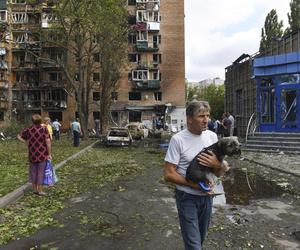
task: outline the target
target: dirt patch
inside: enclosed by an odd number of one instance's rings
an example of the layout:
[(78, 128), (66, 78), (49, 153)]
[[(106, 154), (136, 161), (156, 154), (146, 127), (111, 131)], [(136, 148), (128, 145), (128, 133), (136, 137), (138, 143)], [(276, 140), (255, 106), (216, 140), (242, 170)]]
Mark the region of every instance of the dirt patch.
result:
[[(148, 249), (183, 249), (173, 192), (173, 186), (165, 183), (162, 178), (164, 152), (153, 148), (141, 148), (127, 151), (130, 156), (130, 165), (144, 165), (136, 174), (124, 175), (100, 188), (93, 187), (67, 200), (65, 208), (56, 213), (54, 219), (58, 221), (57, 225), (42, 229), (28, 237), (20, 239), (0, 248), (5, 250), (30, 249)], [(299, 179), (246, 161), (232, 160), (231, 164), (239, 170), (247, 169), (248, 180), (241, 174), (238, 183), (232, 172), (225, 177), (224, 186), (228, 199), (228, 203), (215, 206), (210, 229), (205, 244), (205, 249), (298, 249), (300, 245), (296, 236), (300, 228), (300, 220)], [(243, 192), (248, 197), (247, 202), (229, 202), (229, 196), (236, 197), (243, 191), (238, 188), (243, 182), (243, 189), (249, 189), (248, 181), (253, 191)], [(271, 196), (257, 195), (249, 195), (253, 192), (266, 192), (263, 185), (257, 185), (265, 182), (278, 191)], [(81, 181), (92, 182), (94, 177), (85, 175)], [(229, 190), (226, 182), (233, 183)]]

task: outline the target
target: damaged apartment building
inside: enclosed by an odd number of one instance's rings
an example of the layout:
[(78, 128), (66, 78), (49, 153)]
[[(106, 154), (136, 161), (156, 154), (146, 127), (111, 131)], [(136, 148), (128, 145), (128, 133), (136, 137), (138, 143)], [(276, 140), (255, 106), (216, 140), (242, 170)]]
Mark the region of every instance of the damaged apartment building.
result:
[[(184, 1), (178, 0), (171, 1), (163, 0), (128, 0), (129, 23), (131, 32), (128, 36), (129, 49), (128, 60), (129, 67), (125, 68), (123, 76), (119, 81), (117, 91), (112, 93), (113, 104), (111, 108), (111, 122), (122, 127), (129, 122), (142, 122), (151, 128), (154, 120), (158, 117), (175, 126), (179, 126), (180, 122), (185, 119), (184, 57)], [(41, 7), (38, 11), (34, 11), (33, 6), (26, 3), (26, 0), (0, 0), (0, 126), (7, 124), (12, 120), (22, 120), (29, 121), (32, 114), (37, 113), (60, 121), (67, 130), (71, 119), (77, 116), (76, 103), (75, 97), (69, 94), (65, 77), (59, 66), (38, 60), (36, 58), (63, 59), (64, 52), (59, 48), (47, 43), (47, 38), (41, 37), (39, 30), (48, 28), (50, 23), (54, 20), (50, 10), (57, 1), (51, 0), (40, 1)], [(99, 100), (101, 88), (92, 90), (91, 97), (89, 127), (94, 128), (94, 120), (100, 116)], [(94, 79), (97, 74), (93, 74)]]

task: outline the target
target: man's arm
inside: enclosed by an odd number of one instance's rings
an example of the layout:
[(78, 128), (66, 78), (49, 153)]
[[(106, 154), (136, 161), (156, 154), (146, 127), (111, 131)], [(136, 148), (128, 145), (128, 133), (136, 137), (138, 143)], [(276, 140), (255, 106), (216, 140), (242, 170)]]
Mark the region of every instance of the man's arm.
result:
[(214, 173), (216, 176), (220, 176), (226, 172), (225, 170), (226, 166), (221, 162), (217, 159), (216, 155), (211, 151), (208, 152), (211, 154), (201, 153), (197, 158), (200, 163), (205, 166), (212, 168)]
[(46, 141), (46, 145), (48, 153), (48, 159), (51, 159), (52, 158), (51, 153), (51, 142), (50, 138), (47, 138)]
[(164, 177), (165, 181), (174, 183), (176, 184), (189, 186), (196, 189), (199, 189), (198, 185), (189, 181), (188, 181), (181, 175), (176, 171), (176, 165), (168, 162), (165, 162), (164, 171)]

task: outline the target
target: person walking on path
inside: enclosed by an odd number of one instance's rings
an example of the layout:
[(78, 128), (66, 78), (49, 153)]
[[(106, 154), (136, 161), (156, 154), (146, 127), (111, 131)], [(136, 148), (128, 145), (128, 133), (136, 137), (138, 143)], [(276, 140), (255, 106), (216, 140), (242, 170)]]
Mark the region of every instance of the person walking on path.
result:
[[(207, 129), (210, 113), (210, 107), (208, 103), (203, 101), (194, 101), (189, 104), (186, 109), (187, 123), (187, 128), (174, 135), (171, 139), (169, 145), (165, 158), (165, 167), (164, 176), (165, 180), (176, 184), (175, 194), (177, 207), (183, 240), (186, 250), (197, 250), (201, 249), (208, 229), (212, 212), (212, 193), (203, 193), (197, 184), (189, 181), (185, 178), (187, 168), (193, 159), (202, 149), (215, 143), (218, 139), (215, 133)], [(224, 170), (224, 166), (218, 160), (215, 154), (211, 152), (211, 154), (202, 153), (198, 159), (201, 164), (212, 168), (215, 174), (218, 175)]]
[(45, 117), (44, 119), (44, 123), (42, 125), (47, 128), (47, 129), (49, 133), (50, 139), (52, 142), (53, 136), (53, 132), (51, 124), (51, 121), (49, 117)]
[(46, 165), (46, 161), (51, 159), (51, 142), (48, 130), (42, 125), (42, 117), (38, 114), (34, 114), (32, 117), (32, 121), (33, 125), (25, 129), (18, 134), (17, 137), (21, 142), (26, 143), (28, 142), (29, 162), (30, 162), (29, 167), (29, 180), (32, 184), (33, 190), (35, 194), (42, 196), (46, 195), (43, 190), (43, 186), (44, 174)]
[(73, 143), (74, 147), (78, 147), (80, 144), (80, 136), (82, 133), (81, 126), (78, 120), (78, 118), (74, 119), (74, 120), (71, 125), (71, 130), (73, 134)]
[(58, 121), (58, 119), (56, 119), (52, 124), (54, 136), (55, 138), (55, 140), (59, 140), (60, 138), (60, 129), (61, 125)]
[(231, 128), (232, 124), (231, 120), (229, 118), (229, 114), (230, 113), (226, 112), (223, 117), (224, 117), (222, 121), (222, 123), (224, 130), (224, 134), (223, 132), (224, 137), (229, 137), (230, 135)]

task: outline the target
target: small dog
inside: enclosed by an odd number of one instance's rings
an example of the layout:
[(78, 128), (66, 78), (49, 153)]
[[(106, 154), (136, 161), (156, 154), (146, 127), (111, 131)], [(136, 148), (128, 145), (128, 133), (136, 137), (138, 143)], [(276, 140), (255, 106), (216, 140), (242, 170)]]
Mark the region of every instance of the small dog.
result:
[(202, 191), (207, 192), (211, 191), (209, 184), (213, 184), (215, 176), (211, 168), (205, 166), (200, 164), (197, 158), (201, 153), (205, 153), (209, 154), (208, 151), (212, 151), (216, 155), (217, 159), (225, 165), (225, 172), (227, 167), (229, 170), (228, 163), (224, 159), (225, 155), (230, 156), (237, 155), (241, 154), (240, 144), (236, 137), (224, 137), (217, 142), (199, 152), (192, 161), (187, 169), (186, 174), (186, 179), (198, 184)]

